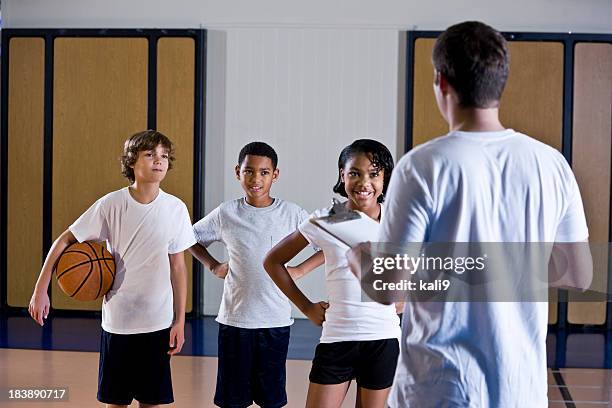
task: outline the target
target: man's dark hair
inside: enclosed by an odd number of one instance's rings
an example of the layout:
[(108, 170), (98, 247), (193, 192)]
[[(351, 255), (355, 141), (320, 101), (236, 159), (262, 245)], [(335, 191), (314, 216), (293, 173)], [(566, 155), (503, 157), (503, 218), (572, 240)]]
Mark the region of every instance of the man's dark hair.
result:
[(267, 157), (272, 161), (273, 169), (276, 169), (278, 161), (277, 155), (274, 149), (269, 145), (263, 142), (251, 142), (246, 145), (240, 150), (238, 158), (238, 165), (240, 166), (244, 160), (247, 155), (253, 155)]
[(438, 37), (433, 50), (432, 60), (435, 70), (445, 76), (458, 95), (460, 105), (464, 107), (486, 108), (497, 107), (508, 77), (510, 59), (506, 41), (500, 33), (491, 27), (483, 23), (470, 21), (451, 26)]
[[(379, 170), (384, 170), (383, 187), (383, 192), (378, 198), (377, 202), (382, 203), (384, 199), (394, 166), (393, 158), (386, 146), (379, 142), (371, 139), (358, 139), (351, 144), (345, 147), (340, 154), (338, 161), (338, 169), (343, 170), (349, 160), (358, 154), (364, 154), (368, 156), (373, 166)], [(345, 190), (345, 185), (339, 173), (338, 179), (333, 188), (334, 192), (344, 197), (348, 197)]]
[(132, 167), (136, 162), (140, 151), (145, 151), (154, 150), (158, 145), (162, 145), (168, 152), (168, 170), (172, 169), (172, 163), (175, 159), (174, 154), (174, 147), (172, 142), (163, 134), (155, 130), (148, 130), (136, 133), (125, 141), (123, 153), (120, 160), (122, 169), (122, 175), (126, 177), (132, 183), (134, 183), (135, 179), (134, 171)]

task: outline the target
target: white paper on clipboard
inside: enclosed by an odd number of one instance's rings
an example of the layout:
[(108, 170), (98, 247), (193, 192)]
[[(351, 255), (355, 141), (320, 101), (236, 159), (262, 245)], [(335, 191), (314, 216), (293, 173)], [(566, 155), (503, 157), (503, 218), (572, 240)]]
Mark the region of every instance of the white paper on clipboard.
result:
[(344, 220), (341, 214), (338, 218), (341, 220), (334, 219), (334, 213), (325, 217), (311, 218), (310, 222), (351, 248), (363, 242), (371, 241), (373, 242), (377, 240), (380, 227), (380, 224), (368, 216), (361, 212), (352, 210), (345, 210), (354, 213), (352, 219)]

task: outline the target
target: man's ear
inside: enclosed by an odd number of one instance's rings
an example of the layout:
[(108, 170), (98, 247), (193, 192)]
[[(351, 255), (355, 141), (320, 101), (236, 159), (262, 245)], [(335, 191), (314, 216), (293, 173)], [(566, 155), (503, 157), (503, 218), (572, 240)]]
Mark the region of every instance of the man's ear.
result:
[(275, 169), (274, 170), (272, 175), (273, 177), (272, 181), (275, 182), (277, 181), (280, 174), (280, 170), (277, 168)]
[(449, 84), (448, 81), (447, 77), (442, 73), (438, 71), (435, 71), (435, 73), (434, 84), (440, 88), (440, 90), (443, 95), (448, 93)]
[(240, 178), (240, 165), (236, 165), (235, 168), (235, 174), (237, 179), (239, 180)]

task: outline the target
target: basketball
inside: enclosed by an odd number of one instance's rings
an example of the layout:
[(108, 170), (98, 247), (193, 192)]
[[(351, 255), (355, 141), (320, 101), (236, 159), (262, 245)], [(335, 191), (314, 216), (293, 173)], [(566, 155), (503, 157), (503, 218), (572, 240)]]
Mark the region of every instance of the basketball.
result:
[(114, 258), (103, 245), (93, 242), (84, 242), (82, 243), (75, 243), (66, 248), (59, 258), (56, 265), (55, 271), (58, 283), (63, 292), (74, 299), (81, 301), (89, 301), (97, 299), (106, 294), (112, 286), (115, 274), (115, 265)]

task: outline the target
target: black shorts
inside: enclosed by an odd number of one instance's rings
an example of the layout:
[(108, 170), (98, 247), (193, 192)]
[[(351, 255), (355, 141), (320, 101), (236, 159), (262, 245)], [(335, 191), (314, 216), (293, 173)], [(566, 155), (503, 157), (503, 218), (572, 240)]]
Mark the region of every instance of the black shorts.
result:
[(358, 386), (368, 389), (375, 390), (386, 389), (392, 385), (395, 373), (399, 351), (399, 343), (396, 338), (368, 341), (349, 341), (330, 343), (320, 343), (316, 348), (311, 371), (309, 377), (310, 382), (327, 385), (344, 383), (355, 378)]
[(97, 400), (103, 403), (121, 405), (130, 405), (133, 399), (145, 404), (168, 404), (174, 402), (171, 378), (169, 348), (170, 328), (149, 333), (123, 335), (111, 333), (102, 330), (101, 341)]
[(290, 333), (290, 327), (248, 329), (219, 324), (218, 349), (218, 366), (216, 390), (213, 402), (218, 406), (224, 408), (241, 408), (250, 406), (254, 402), (262, 408), (276, 408), (287, 405), (286, 382), (286, 362)]

